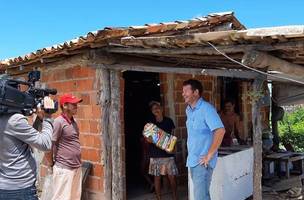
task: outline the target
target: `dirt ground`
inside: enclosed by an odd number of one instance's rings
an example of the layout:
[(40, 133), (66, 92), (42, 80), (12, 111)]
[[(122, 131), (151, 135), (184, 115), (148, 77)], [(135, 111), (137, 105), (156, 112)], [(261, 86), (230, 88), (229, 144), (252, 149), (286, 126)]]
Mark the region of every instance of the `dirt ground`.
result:
[(279, 193), (273, 192), (271, 193), (265, 193), (263, 194), (263, 198), (261, 199), (266, 200), (302, 200), (303, 198), (303, 193), (300, 197), (294, 198), (290, 198), (285, 194), (287, 193)]
[[(294, 198), (289, 198), (286, 192), (274, 192), (276, 191), (268, 192), (264, 192), (263, 195), (262, 199), (265, 200), (304, 200), (304, 186), (302, 189), (302, 194), (300, 197)], [(188, 200), (188, 196), (187, 189), (182, 187), (181, 186), (178, 190), (178, 194), (179, 200)], [(154, 200), (156, 199), (154, 193), (150, 193), (148, 194), (144, 195), (134, 198), (129, 199), (131, 200)], [(163, 192), (162, 199), (163, 200), (172, 200), (172, 197), (170, 192), (168, 190), (167, 192)], [(248, 200), (252, 200), (252, 198), (248, 198)]]
[(290, 198), (287, 192), (288, 191), (281, 192), (271, 191), (267, 192), (263, 192), (263, 196), (262, 199), (265, 200), (300, 200), (304, 199), (303, 196), (304, 198), (304, 187), (302, 187), (302, 194), (299, 196), (294, 198)]
[[(188, 198), (187, 188), (179, 186), (177, 190), (179, 200), (187, 200)], [(155, 200), (156, 198), (154, 193), (149, 193), (147, 194), (132, 198), (129, 199), (131, 200)], [(162, 194), (162, 200), (172, 200), (172, 196), (170, 191), (163, 191)]]

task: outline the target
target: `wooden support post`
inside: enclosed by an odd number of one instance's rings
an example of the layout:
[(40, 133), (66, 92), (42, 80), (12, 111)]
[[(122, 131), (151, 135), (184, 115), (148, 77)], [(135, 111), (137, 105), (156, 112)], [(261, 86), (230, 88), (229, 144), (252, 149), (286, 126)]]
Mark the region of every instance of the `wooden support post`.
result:
[(104, 187), (105, 199), (112, 199), (112, 162), (111, 157), (112, 159), (111, 144), (111, 136), (109, 130), (109, 125), (110, 115), (109, 117), (110, 109), (110, 99), (111, 95), (110, 86), (110, 73), (108, 69), (98, 69), (97, 72), (98, 80), (100, 84), (100, 98), (99, 102), (101, 106), (101, 120), (102, 134), (101, 132), (102, 140), (102, 156), (103, 154), (102, 160), (104, 171)]
[[(253, 99), (252, 102), (252, 114), (253, 136), (253, 140), (254, 158), (254, 162), (253, 183), (253, 199), (256, 200), (262, 200), (262, 188), (261, 184), (262, 172), (262, 127), (261, 122), (260, 103), (260, 99)], [(262, 87), (263, 81), (262, 79), (255, 79), (253, 83), (253, 93), (257, 93), (260, 92)]]
[(111, 96), (110, 94), (111, 100), (110, 111), (109, 130), (111, 138), (112, 154), (112, 200), (123, 200), (124, 196), (123, 180), (122, 169), (123, 165), (122, 164), (121, 144), (122, 138), (121, 139), (120, 114), (120, 76), (119, 72), (114, 70), (110, 70), (110, 84)]
[(102, 108), (101, 121), (102, 125), (102, 129), (103, 159), (102, 158), (103, 166), (105, 171), (104, 184), (105, 199), (114, 200), (123, 200), (124, 196), (124, 192), (122, 174), (122, 166), (121, 141), (120, 112), (120, 75), (118, 71), (102, 68), (97, 70), (97, 76), (99, 77), (100, 89), (100, 104)]

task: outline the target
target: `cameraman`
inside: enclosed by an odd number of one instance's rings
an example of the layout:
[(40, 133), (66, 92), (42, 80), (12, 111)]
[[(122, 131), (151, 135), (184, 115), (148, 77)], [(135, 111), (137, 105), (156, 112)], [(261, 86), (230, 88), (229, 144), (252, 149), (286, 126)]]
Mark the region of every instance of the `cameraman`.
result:
[[(53, 120), (51, 119), (51, 115), (38, 108), (37, 116), (42, 122), (42, 132), (38, 131), (29, 124), (26, 117), (20, 113), (10, 114), (4, 114), (0, 115), (0, 200), (38, 200), (35, 184), (36, 180), (37, 169), (36, 162), (32, 154), (31, 146), (43, 151), (47, 151), (51, 150), (52, 143), (51, 139), (53, 130)], [(44, 97), (44, 108), (54, 109), (54, 101), (49, 97)]]

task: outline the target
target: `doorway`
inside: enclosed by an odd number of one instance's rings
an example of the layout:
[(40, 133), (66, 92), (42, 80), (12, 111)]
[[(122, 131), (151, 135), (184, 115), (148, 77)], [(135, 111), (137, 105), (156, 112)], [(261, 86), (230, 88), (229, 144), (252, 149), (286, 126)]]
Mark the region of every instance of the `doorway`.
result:
[(232, 100), (235, 104), (235, 112), (238, 114), (240, 114), (241, 106), (240, 92), (239, 88), (240, 82), (240, 80), (238, 79), (223, 77), (221, 79), (222, 82), (221, 87), (222, 94), (221, 99), (221, 108), (223, 111), (224, 107), (224, 101), (227, 100)]
[(127, 199), (131, 199), (151, 192), (148, 184), (141, 172), (142, 168), (141, 164), (142, 156), (142, 131), (145, 124), (152, 116), (148, 106), (149, 102), (153, 100), (157, 101), (161, 101), (160, 90), (159, 73), (143, 72), (138, 72), (128, 71), (123, 73), (123, 77), (125, 81), (124, 100), (124, 110), (125, 132), (126, 163), (126, 179)]

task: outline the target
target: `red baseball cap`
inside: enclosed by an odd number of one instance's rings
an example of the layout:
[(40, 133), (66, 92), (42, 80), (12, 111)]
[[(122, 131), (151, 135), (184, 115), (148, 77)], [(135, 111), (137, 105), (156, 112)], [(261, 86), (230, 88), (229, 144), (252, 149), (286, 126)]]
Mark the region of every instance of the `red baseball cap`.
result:
[(78, 98), (77, 97), (72, 95), (73, 94), (65, 94), (61, 96), (60, 99), (60, 105), (62, 106), (66, 103), (78, 103), (82, 102), (82, 99)]

